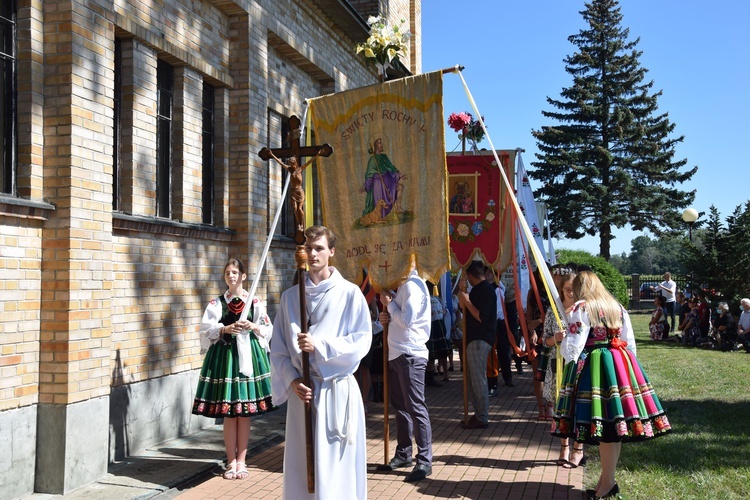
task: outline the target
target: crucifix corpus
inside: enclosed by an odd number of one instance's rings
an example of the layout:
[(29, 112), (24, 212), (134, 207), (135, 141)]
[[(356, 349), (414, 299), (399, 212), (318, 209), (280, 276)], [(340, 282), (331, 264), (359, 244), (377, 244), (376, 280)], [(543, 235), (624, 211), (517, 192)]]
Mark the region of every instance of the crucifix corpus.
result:
[[(305, 197), (305, 192), (302, 185), (302, 172), (308, 166), (319, 156), (328, 157), (333, 153), (333, 149), (328, 143), (317, 146), (300, 146), (300, 137), (301, 133), (300, 120), (295, 116), (291, 116), (289, 120), (290, 132), (289, 147), (272, 149), (266, 148), (261, 149), (258, 154), (261, 159), (267, 161), (272, 159), (288, 172), (291, 177), (290, 182), (290, 197), (292, 202), (295, 222), (294, 242), (298, 245), (304, 245), (305, 239), (304, 235), (305, 223), (304, 209)], [(302, 163), (302, 157), (311, 157), (306, 163)], [(284, 163), (280, 158), (288, 158), (288, 163)]]
[[(306, 308), (305, 287), (305, 273), (307, 258), (304, 246), (305, 215), (304, 210), (305, 194), (302, 184), (302, 172), (308, 166), (319, 156), (328, 157), (333, 153), (333, 149), (328, 143), (318, 146), (300, 146), (301, 123), (298, 117), (292, 115), (289, 120), (290, 132), (289, 147), (272, 149), (266, 148), (261, 149), (258, 154), (261, 159), (267, 161), (273, 159), (290, 174), (290, 196), (293, 206), (295, 225), (294, 240), (296, 244), (295, 261), (297, 268), (297, 280), (299, 292), (300, 314), (300, 333), (307, 333), (309, 327)], [(308, 491), (313, 494), (315, 490), (314, 449), (312, 427), (311, 402), (306, 402), (305, 407), (305, 425)], [(309, 353), (302, 351), (303, 372), (302, 376), (304, 385), (312, 388), (310, 374)], [(302, 157), (311, 157), (306, 163), (302, 163)], [(284, 162), (278, 158), (288, 158), (288, 164)]]

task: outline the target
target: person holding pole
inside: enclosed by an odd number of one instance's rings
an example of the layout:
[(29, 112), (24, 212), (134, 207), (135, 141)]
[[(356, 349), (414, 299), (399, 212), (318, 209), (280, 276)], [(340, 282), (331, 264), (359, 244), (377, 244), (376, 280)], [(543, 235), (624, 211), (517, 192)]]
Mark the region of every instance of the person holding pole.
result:
[[(290, 499), (366, 498), (366, 467), (365, 416), (362, 398), (354, 373), (372, 345), (372, 329), (369, 308), (365, 298), (358, 286), (345, 280), (329, 262), (335, 251), (335, 234), (324, 226), (311, 226), (304, 231), (308, 270), (304, 275), (307, 333), (301, 333), (299, 284), (283, 292), (273, 329), (274, 341), (271, 347), (272, 396), (277, 404), (287, 403), (286, 438), (284, 457), (283, 498)], [(306, 461), (305, 403), (311, 403), (314, 456), (314, 492), (310, 493), (305, 477)], [(303, 384), (302, 352), (309, 354), (311, 386)]]
[(468, 369), (465, 375), (468, 379), (469, 393), (471, 397), (475, 413), (467, 422), (461, 422), (461, 426), (466, 429), (484, 429), (488, 427), (489, 417), (489, 397), (486, 373), (487, 362), (488, 356), (496, 339), (497, 301), (494, 289), (484, 276), (484, 264), (480, 261), (473, 261), (468, 267), (466, 271), (468, 281), (472, 288), (467, 294), (464, 283), (458, 296), (461, 306), (466, 309), (466, 339), (467, 343), (466, 354)]
[[(267, 351), (272, 329), (271, 321), (266, 313), (265, 304), (256, 297), (252, 299), (248, 319), (241, 318), (243, 310), (251, 295), (242, 287), (246, 277), (244, 263), (238, 259), (230, 259), (224, 267), (224, 280), (228, 288), (224, 294), (211, 300), (206, 308), (201, 321), (200, 330), (202, 350), (207, 349), (197, 387), (192, 413), (211, 418), (223, 418), (223, 432), (227, 458), (223, 479), (247, 479), (248, 473), (245, 463), (251, 426), (250, 417), (273, 409), (271, 390), (269, 361)], [(245, 365), (241, 359), (242, 354), (251, 361)]]
[(379, 318), (382, 325), (389, 325), (387, 341), (388, 345), (388, 369), (391, 382), (389, 387), (390, 401), (396, 411), (397, 437), (397, 447), (395, 456), (384, 469), (391, 470), (412, 466), (412, 433), (417, 446), (416, 464), (411, 472), (405, 477), (405, 482), (416, 482), (432, 474), (432, 432), (430, 419), (424, 396), (425, 376), (429, 353), (426, 343), (430, 339), (431, 319), (431, 303), (427, 285), (413, 268), (395, 294), (385, 292), (381, 293), (381, 302), (384, 309)]

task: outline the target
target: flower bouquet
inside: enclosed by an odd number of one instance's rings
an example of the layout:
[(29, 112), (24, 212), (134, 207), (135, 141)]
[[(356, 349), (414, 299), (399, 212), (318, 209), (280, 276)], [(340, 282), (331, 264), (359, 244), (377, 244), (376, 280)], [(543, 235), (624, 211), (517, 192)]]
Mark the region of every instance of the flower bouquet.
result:
[[(463, 141), (469, 140), (472, 144), (472, 149), (476, 151), (476, 144), (483, 140), (485, 133), (479, 120), (475, 120), (473, 115), (467, 112), (462, 112), (460, 113), (453, 113), (449, 116), (448, 121), (450, 128), (459, 133), (459, 139)], [(482, 117), (482, 121), (484, 121), (484, 117)]]
[(391, 64), (393, 60), (401, 57), (405, 57), (408, 51), (408, 44), (411, 34), (408, 30), (401, 32), (404, 20), (392, 26), (388, 26), (385, 20), (380, 16), (370, 16), (367, 22), (370, 27), (370, 35), (365, 42), (356, 46), (356, 54), (363, 53), (367, 64), (374, 64), (378, 69), (380, 75), (385, 79), (387, 69)]

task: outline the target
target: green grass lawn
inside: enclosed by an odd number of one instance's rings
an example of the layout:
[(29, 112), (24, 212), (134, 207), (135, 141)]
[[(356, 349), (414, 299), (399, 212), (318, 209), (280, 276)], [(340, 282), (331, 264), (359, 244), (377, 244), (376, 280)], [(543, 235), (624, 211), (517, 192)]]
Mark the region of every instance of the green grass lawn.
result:
[[(625, 499), (737, 499), (750, 497), (750, 355), (743, 350), (739, 352), (723, 352), (683, 347), (674, 342), (653, 342), (648, 337), (648, 314), (633, 314), (631, 317), (637, 341), (637, 355), (666, 411), (673, 429), (669, 435), (645, 442), (623, 444), (616, 478)], [(593, 488), (600, 474), (597, 447), (586, 447), (590, 459), (584, 475), (585, 488)]]

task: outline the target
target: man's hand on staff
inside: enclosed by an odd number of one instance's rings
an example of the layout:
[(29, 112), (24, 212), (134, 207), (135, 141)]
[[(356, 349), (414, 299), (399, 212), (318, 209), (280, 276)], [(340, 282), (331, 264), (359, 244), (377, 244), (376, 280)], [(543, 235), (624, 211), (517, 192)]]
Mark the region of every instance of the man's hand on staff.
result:
[(394, 292), (390, 290), (384, 290), (380, 295), (380, 301), (383, 308), (383, 311), (379, 313), (378, 319), (383, 326), (387, 325), (390, 321), (390, 315), (387, 310), (388, 305), (393, 301)]
[(312, 399), (312, 389), (304, 385), (302, 378), (297, 378), (292, 381), (291, 386), (292, 389), (299, 398), (304, 402), (310, 402)]
[(384, 326), (390, 323), (390, 315), (388, 312), (384, 311), (379, 314), (379, 320), (381, 324), (382, 325)]
[(463, 291), (459, 291), (458, 295), (459, 303), (460, 306), (469, 307), (467, 306), (471, 303), (468, 292), (461, 290)]
[(308, 333), (298, 333), (298, 345), (301, 351), (310, 353), (314, 353), (314, 345), (312, 336)]

